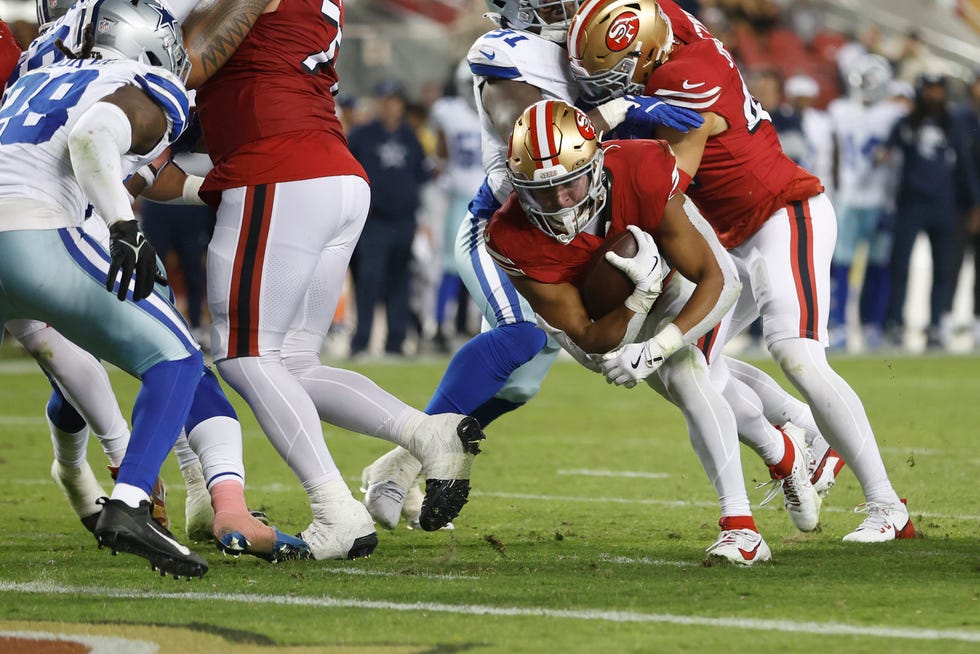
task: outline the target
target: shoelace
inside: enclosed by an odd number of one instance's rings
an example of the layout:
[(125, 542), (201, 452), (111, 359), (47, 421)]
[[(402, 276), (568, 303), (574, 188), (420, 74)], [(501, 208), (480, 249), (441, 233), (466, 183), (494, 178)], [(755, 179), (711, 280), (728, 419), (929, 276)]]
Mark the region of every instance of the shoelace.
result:
[(768, 481), (756, 484), (755, 489), (757, 490), (769, 487), (767, 494), (760, 503), (760, 506), (765, 506), (773, 501), (781, 492), (783, 488), (783, 482), (786, 480), (772, 479)]
[(734, 545), (738, 546), (739, 537), (743, 537), (750, 541), (758, 534), (746, 529), (740, 529), (738, 530), (726, 530), (720, 534), (719, 540), (708, 547), (705, 551), (710, 552), (723, 546)]
[(893, 507), (889, 504), (880, 502), (866, 502), (856, 506), (853, 511), (855, 513), (866, 513), (867, 516), (857, 530), (866, 529), (879, 529), (887, 524), (890, 520), (890, 509)]

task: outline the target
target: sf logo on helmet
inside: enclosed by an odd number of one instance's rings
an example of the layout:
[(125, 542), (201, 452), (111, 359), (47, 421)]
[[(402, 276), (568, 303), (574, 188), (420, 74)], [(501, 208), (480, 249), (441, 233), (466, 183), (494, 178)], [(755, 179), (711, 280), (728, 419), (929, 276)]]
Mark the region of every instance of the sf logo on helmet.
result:
[(597, 138), (594, 125), (587, 115), (576, 108), (575, 113), (577, 126), (581, 136), (585, 139), (590, 140)]
[(639, 19), (636, 13), (630, 11), (626, 11), (614, 19), (607, 30), (606, 39), (606, 45), (611, 52), (619, 52), (624, 50), (632, 44), (637, 36), (639, 25)]

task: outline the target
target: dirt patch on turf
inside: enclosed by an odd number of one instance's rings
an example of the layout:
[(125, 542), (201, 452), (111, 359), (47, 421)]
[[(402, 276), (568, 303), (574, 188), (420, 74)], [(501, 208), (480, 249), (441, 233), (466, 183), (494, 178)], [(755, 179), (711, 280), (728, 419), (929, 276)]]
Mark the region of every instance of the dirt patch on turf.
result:
[(325, 645), (290, 647), (273, 644), (253, 644), (229, 641), (220, 635), (203, 633), (198, 629), (153, 626), (123, 625), (76, 624), (50, 622), (0, 621), (0, 652), (7, 654), (206, 654), (222, 651), (233, 651), (237, 654), (268, 654), (274, 653), (295, 654), (421, 654), (433, 649), (425, 646), (391, 645)]

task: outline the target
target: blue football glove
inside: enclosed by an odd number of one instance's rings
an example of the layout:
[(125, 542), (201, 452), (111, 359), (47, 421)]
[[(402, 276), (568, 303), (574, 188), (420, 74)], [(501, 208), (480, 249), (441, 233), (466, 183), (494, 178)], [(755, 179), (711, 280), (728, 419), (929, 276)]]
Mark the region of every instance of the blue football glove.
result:
[(692, 110), (681, 107), (672, 106), (654, 97), (635, 95), (622, 96), (630, 105), (627, 111), (624, 125), (629, 125), (631, 129), (652, 129), (656, 125), (662, 125), (686, 133), (692, 128), (700, 127), (705, 121), (700, 114)]

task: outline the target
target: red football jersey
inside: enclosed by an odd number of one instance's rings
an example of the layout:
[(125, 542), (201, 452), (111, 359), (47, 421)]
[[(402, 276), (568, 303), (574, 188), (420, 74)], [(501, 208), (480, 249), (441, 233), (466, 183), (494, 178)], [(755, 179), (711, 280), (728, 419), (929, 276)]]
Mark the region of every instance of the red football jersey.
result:
[(657, 96), (668, 103), (702, 112), (713, 112), (724, 118), (729, 126), (726, 131), (707, 140), (701, 164), (687, 193), (713, 227), (726, 249), (737, 246), (754, 233), (769, 216), (792, 201), (803, 200), (822, 192), (823, 188), (818, 179), (800, 167), (784, 154), (769, 115), (750, 94), (731, 56), (703, 26), (668, 0), (662, 4), (672, 23), (677, 43), (667, 62), (654, 69), (646, 87), (646, 94)]
[(510, 274), (521, 275), (542, 283), (568, 282), (578, 286), (592, 257), (606, 236), (624, 231), (631, 223), (648, 232), (654, 232), (661, 222), (667, 202), (677, 191), (679, 179), (673, 154), (666, 142), (650, 140), (610, 141), (603, 144), (605, 171), (610, 182), (604, 216), (608, 216), (609, 224), (602, 236), (580, 233), (566, 245), (561, 243), (533, 225), (528, 219), (513, 193), (489, 221), (484, 234), (490, 253), (501, 267)]
[(343, 0), (282, 0), (277, 11), (261, 15), (241, 45), (225, 64), (197, 93), (197, 107), (209, 153), (215, 165), (202, 189), (206, 192), (242, 186), (316, 178), (337, 175), (358, 175), (366, 178), (362, 168), (350, 153), (342, 127), (335, 111), (334, 96), (338, 82), (335, 64), (341, 39)]
[(21, 49), (8, 25), (4, 21), (0, 20), (0, 90), (2, 90), (18, 62), (21, 53)]

